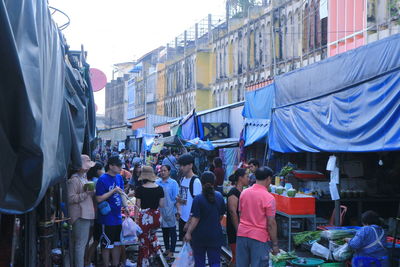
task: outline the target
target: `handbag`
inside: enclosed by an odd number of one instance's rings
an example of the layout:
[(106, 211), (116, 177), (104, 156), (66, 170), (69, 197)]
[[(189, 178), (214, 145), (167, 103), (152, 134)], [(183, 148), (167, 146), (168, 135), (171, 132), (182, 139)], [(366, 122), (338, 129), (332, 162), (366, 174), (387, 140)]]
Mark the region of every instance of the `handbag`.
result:
[(104, 201), (98, 204), (98, 208), (100, 212), (102, 215), (106, 215), (110, 213), (111, 212), (111, 208), (108, 202), (106, 201)]

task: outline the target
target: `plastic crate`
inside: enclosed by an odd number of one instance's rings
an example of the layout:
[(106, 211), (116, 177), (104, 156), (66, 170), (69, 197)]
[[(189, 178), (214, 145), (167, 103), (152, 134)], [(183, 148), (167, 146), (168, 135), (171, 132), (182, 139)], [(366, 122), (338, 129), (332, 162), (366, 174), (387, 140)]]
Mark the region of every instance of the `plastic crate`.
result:
[(313, 197), (289, 197), (276, 194), (271, 194), (275, 197), (276, 203), (276, 208), (277, 210), (285, 213), (291, 215), (310, 215), (315, 214), (315, 198)]
[(284, 261), (276, 262), (272, 261), (272, 266), (275, 267), (285, 267), (286, 265), (286, 261)]

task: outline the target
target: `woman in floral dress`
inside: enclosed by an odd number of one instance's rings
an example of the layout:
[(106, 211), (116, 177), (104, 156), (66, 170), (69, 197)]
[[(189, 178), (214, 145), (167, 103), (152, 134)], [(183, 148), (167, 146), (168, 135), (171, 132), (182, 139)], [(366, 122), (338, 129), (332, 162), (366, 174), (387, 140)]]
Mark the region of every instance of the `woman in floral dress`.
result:
[(135, 217), (138, 224), (141, 228), (143, 232), (139, 237), (140, 247), (139, 245), (138, 267), (145, 267), (150, 266), (155, 256), (159, 253), (160, 247), (157, 240), (156, 233), (157, 229), (160, 228), (160, 214), (159, 207), (163, 207), (164, 201), (164, 189), (155, 183), (157, 177), (154, 173), (153, 168), (149, 166), (143, 166), (141, 174), (139, 178), (143, 183), (140, 187), (138, 187), (135, 193), (137, 207), (142, 210), (137, 209)]

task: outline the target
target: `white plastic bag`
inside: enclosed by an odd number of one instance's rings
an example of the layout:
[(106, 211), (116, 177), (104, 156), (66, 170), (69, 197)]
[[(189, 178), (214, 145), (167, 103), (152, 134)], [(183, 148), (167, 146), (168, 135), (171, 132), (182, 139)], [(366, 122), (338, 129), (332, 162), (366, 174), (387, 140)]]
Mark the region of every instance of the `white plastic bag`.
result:
[(335, 250), (333, 251), (332, 256), (333, 254), (333, 259), (337, 261), (345, 261), (351, 258), (352, 256), (352, 252), (350, 248), (347, 243), (339, 247)]
[(129, 245), (136, 244), (138, 240), (138, 236), (142, 233), (142, 229), (129, 217), (128, 217), (124, 219), (122, 226), (122, 230), (120, 236), (120, 241), (119, 245)]
[(172, 265), (172, 267), (193, 267), (195, 266), (192, 248), (191, 247), (189, 243), (185, 242), (182, 248), (182, 249), (176, 258)]
[(314, 255), (319, 256), (328, 260), (330, 257), (331, 253), (329, 249), (323, 246), (317, 242), (314, 242), (311, 248), (311, 253)]
[(123, 236), (136, 236), (136, 228), (135, 223), (130, 217), (126, 217), (128, 218), (125, 218), (122, 224), (122, 228)]

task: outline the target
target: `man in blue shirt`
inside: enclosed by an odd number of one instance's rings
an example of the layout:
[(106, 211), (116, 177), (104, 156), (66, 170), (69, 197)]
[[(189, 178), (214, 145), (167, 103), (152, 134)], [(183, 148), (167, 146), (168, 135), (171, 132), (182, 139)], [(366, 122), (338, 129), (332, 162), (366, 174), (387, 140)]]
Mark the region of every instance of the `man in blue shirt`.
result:
[(168, 258), (172, 258), (175, 251), (176, 243), (177, 239), (176, 226), (176, 215), (177, 211), (176, 206), (176, 199), (179, 192), (179, 188), (178, 184), (175, 180), (170, 177), (170, 173), (171, 169), (169, 165), (162, 165), (160, 172), (161, 179), (157, 179), (156, 183), (164, 189), (164, 193), (165, 197), (164, 207), (160, 208), (161, 214), (161, 226), (163, 234), (163, 238), (166, 251), (164, 253)]
[(177, 162), (177, 158), (176, 160), (175, 156), (171, 155), (170, 150), (166, 149), (162, 152), (165, 156), (165, 157), (162, 162), (162, 165), (167, 165), (169, 166), (171, 170), (170, 171), (170, 176), (174, 179), (176, 180), (177, 178), (178, 170), (176, 166)]
[[(122, 200), (121, 196), (124, 186), (123, 180), (119, 173), (121, 172), (122, 163), (118, 156), (109, 157), (106, 167), (107, 172), (98, 179), (96, 186), (96, 199), (99, 204), (98, 220), (102, 227), (102, 234), (101, 238), (102, 254), (104, 266), (109, 266), (110, 258), (110, 252), (112, 256), (112, 266), (118, 266), (120, 259), (120, 247), (117, 245), (120, 240), (120, 236), (122, 228), (122, 215), (121, 217)], [(107, 205), (111, 209), (103, 208)]]

